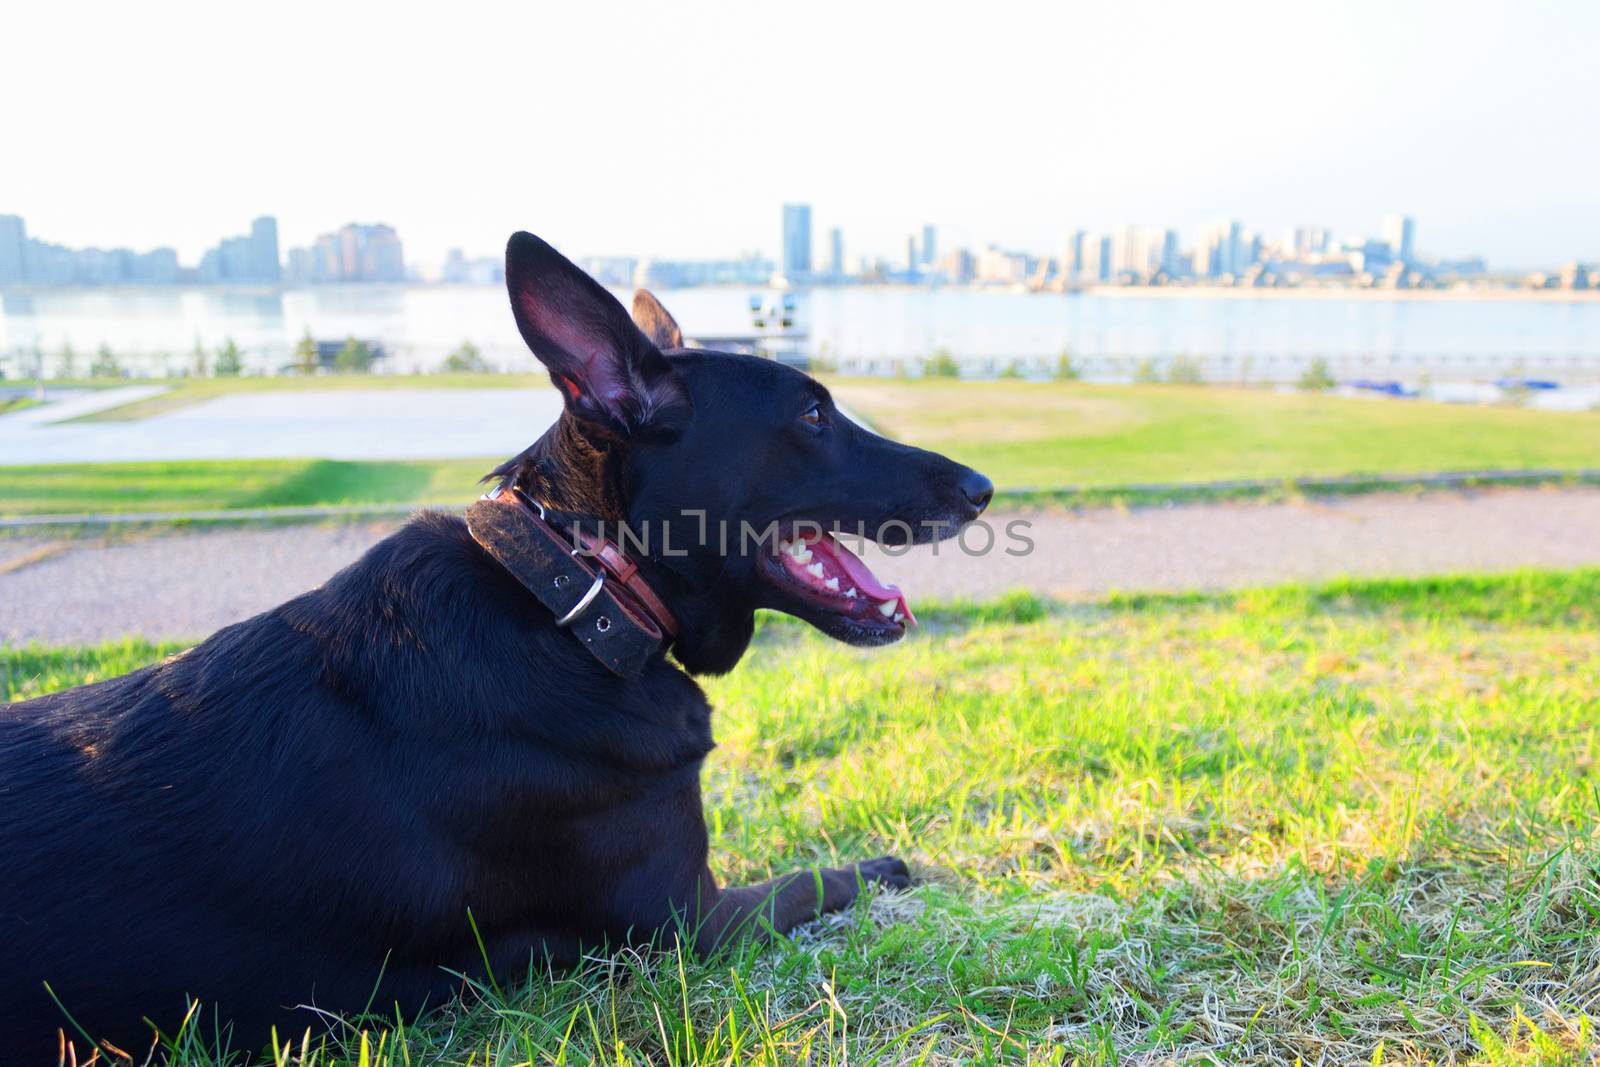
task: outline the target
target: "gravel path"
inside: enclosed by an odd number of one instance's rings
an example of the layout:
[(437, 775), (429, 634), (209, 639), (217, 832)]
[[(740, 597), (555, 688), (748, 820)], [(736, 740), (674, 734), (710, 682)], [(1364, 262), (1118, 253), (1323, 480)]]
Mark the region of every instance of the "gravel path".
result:
[[(1600, 488), (1550, 488), (1426, 494), (1416, 497), (1382, 494), (1303, 504), (1218, 504), (1132, 511), (1040, 512), (991, 515), (996, 546), (982, 554), (984, 536), (969, 531), (970, 554), (954, 543), (894, 556), (872, 548), (867, 555), (881, 577), (901, 584), (913, 598), (983, 597), (1021, 586), (1054, 596), (1081, 597), (1112, 591), (1210, 589), (1344, 575), (1377, 576), (1600, 564)], [(155, 638), (194, 638), (276, 604), (325, 580), (393, 528), (393, 523), (166, 533), (117, 542), (0, 539), (0, 642), (80, 643), (137, 634)], [(1033, 540), (1032, 552), (1017, 557), (1006, 553), (1024, 546), (1006, 533), (1013, 520), (1032, 524), (1012, 531)]]

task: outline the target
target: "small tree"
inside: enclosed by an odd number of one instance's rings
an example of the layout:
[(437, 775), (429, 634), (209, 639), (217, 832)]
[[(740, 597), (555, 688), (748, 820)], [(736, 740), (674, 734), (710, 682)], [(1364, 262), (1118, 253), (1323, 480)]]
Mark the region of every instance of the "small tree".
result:
[(370, 368), (373, 358), (369, 346), (351, 335), (335, 357), (335, 366), (342, 373), (366, 373)]
[(56, 378), (69, 379), (76, 377), (76, 366), (77, 356), (70, 342), (64, 342), (62, 346), (58, 357)]
[(1057, 359), (1052, 375), (1053, 379), (1057, 381), (1077, 381), (1081, 376), (1081, 372), (1068, 351), (1063, 350)]
[(478, 347), (470, 341), (464, 341), (447, 356), (442, 366), (442, 371), (449, 373), (489, 373), (492, 369), (482, 355)]
[(243, 353), (230, 336), (224, 342), (217, 352), (214, 364), (214, 373), (220, 377), (236, 377), (240, 375), (243, 369)]
[(1147, 357), (1140, 360), (1135, 369), (1134, 378), (1135, 382), (1143, 384), (1159, 383), (1163, 379), (1156, 361), (1152, 358)]
[(939, 348), (924, 365), (923, 372), (925, 377), (959, 378), (961, 374), (960, 364), (946, 348)]
[(1299, 377), (1297, 385), (1300, 390), (1315, 392), (1325, 391), (1333, 388), (1337, 383), (1331, 373), (1327, 360), (1320, 356), (1311, 361)]
[(296, 370), (305, 374), (315, 374), (320, 368), (320, 355), (316, 342), (308, 329), (299, 341), (295, 344), (293, 365)]
[(90, 366), (89, 371), (90, 376), (94, 378), (120, 377), (121, 369), (112, 350), (108, 344), (103, 343), (98, 347), (95, 357)]
[(1173, 359), (1168, 368), (1168, 381), (1174, 384), (1193, 385), (1199, 385), (1204, 383), (1204, 369), (1200, 361), (1184, 354)]
[(998, 377), (1002, 379), (1021, 379), (1025, 377), (1022, 365), (1019, 360), (1012, 360), (1007, 365), (1000, 373)]
[(203, 378), (209, 375), (209, 359), (208, 354), (201, 341), (197, 338), (193, 352), (191, 369), (194, 376)]

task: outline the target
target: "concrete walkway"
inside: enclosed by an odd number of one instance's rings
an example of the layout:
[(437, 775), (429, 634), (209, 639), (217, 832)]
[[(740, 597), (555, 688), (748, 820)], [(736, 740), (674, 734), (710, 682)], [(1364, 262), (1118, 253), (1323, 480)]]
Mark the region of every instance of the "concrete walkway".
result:
[[(953, 542), (895, 555), (871, 548), (866, 555), (880, 576), (903, 587), (913, 601), (959, 596), (983, 598), (1017, 587), (1073, 599), (1112, 591), (1213, 589), (1340, 576), (1386, 576), (1600, 564), (1600, 488), (1576, 487), (1374, 495), (1300, 504), (1215, 504), (1163, 509), (1016, 513), (989, 516), (996, 544), (984, 553), (985, 535), (969, 530), (965, 549)], [(263, 610), (321, 582), (395, 527), (393, 522), (344, 525), (160, 533), (123, 541), (0, 539), (0, 642), (79, 643), (139, 634), (154, 638), (191, 639)]]
[(162, 392), (165, 386), (139, 386), (75, 394), (0, 417), (0, 464), (34, 464), (120, 461), (285, 458), (326, 458), (346, 460), (431, 459), (514, 455), (537, 438), (561, 412), (562, 400), (554, 388), (399, 388), (245, 391), (231, 393), (131, 422), (60, 422)]

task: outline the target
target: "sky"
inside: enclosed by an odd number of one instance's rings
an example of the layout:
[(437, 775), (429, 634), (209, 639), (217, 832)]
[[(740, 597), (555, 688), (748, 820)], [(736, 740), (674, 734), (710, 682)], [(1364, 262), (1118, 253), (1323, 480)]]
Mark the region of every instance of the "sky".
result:
[(1272, 236), (1297, 223), (1327, 225), (1338, 235), (1375, 235), (1385, 212), (1413, 214), (1423, 255), (1485, 255), (1496, 268), (1540, 267), (1600, 255), (1600, 3), (1294, 3), (848, 3), (336, 4), (289, 1), (270, 4), (19, 4), (7, 14), (0, 212), (24, 215), (31, 235), (75, 246), (176, 247), (185, 263), (259, 214), (276, 214), (285, 248), (354, 220), (396, 225), (412, 262), (436, 263), (450, 247), (496, 256), (512, 230), (531, 229), (569, 253), (705, 257), (777, 251), (781, 202), (811, 202), (819, 249), (829, 226), (842, 227), (848, 252), (903, 257), (906, 235), (932, 222), (944, 247), (990, 243), (1042, 253), (1059, 252), (1069, 231), (1137, 224), (1195, 227), (1227, 217)]

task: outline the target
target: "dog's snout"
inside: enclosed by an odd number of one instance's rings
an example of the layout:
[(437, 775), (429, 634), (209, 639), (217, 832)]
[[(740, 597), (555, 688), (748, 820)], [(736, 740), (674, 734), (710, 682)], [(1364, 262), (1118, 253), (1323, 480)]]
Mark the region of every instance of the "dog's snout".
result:
[(978, 472), (969, 468), (965, 470), (960, 481), (960, 488), (966, 499), (979, 515), (984, 511), (992, 499), (994, 487), (990, 479)]

